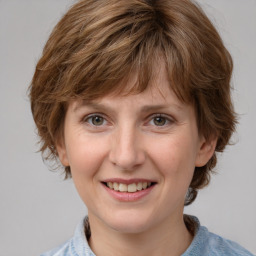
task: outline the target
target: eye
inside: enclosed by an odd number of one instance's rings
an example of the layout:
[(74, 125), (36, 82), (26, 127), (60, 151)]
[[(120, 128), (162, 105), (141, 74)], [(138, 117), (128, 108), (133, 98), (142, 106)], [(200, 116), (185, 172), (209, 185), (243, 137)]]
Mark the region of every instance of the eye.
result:
[(101, 126), (105, 124), (106, 122), (106, 121), (102, 116), (98, 115), (92, 115), (88, 117), (85, 120), (86, 123), (87, 121), (90, 125), (95, 126)]
[(153, 118), (153, 121), (154, 125), (159, 126), (163, 126), (167, 123), (167, 119), (165, 117), (157, 116)]
[(169, 125), (174, 121), (169, 117), (164, 116), (161, 114), (155, 114), (157, 115), (153, 115), (153, 116), (149, 122), (150, 125), (161, 127)]

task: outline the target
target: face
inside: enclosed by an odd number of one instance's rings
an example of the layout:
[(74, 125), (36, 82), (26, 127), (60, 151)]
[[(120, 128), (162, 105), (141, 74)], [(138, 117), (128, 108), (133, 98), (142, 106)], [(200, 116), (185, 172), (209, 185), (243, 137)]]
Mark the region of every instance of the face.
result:
[[(60, 159), (63, 165), (70, 166), (73, 179), (79, 194), (87, 207), (90, 220), (99, 223), (102, 227), (128, 233), (142, 232), (178, 219), (182, 219), (184, 199), (192, 177), (195, 166), (204, 166), (212, 155), (214, 148), (212, 143), (205, 141), (204, 137), (199, 135), (194, 110), (192, 106), (182, 103), (172, 91), (166, 77), (165, 69), (163, 67), (156, 78), (145, 92), (136, 95), (120, 96), (107, 96), (91, 102), (74, 101), (70, 103), (66, 115), (64, 127), (64, 141), (57, 146)], [(128, 83), (133, 83), (132, 78)]]

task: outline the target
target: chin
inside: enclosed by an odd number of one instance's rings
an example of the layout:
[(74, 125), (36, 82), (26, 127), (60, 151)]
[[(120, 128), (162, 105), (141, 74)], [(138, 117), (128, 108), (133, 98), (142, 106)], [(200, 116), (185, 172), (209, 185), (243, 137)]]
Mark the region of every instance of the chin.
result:
[(112, 218), (108, 220), (107, 219), (103, 220), (107, 226), (113, 230), (114, 230), (121, 233), (127, 233), (133, 234), (145, 232), (147, 230), (153, 225), (153, 224), (154, 223), (144, 216), (132, 215), (131, 213), (129, 216), (125, 216), (125, 217), (121, 214), (117, 216), (112, 216)]

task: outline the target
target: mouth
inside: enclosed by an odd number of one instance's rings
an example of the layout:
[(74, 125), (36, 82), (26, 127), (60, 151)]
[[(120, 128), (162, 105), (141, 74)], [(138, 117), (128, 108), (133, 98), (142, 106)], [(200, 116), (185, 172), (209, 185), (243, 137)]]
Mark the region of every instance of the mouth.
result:
[(119, 192), (128, 193), (134, 193), (140, 191), (145, 190), (155, 185), (157, 183), (155, 182), (145, 182), (147, 181), (140, 182), (136, 182), (128, 184), (116, 182), (112, 182), (108, 181), (110, 182), (102, 182), (105, 186), (112, 190)]

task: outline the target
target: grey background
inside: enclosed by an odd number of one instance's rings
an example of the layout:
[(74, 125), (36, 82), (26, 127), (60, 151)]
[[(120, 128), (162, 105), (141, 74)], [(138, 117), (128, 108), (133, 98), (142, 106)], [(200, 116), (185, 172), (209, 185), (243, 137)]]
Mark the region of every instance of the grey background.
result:
[[(76, 225), (86, 213), (86, 209), (76, 193), (72, 181), (63, 181), (59, 173), (51, 172), (42, 161), (40, 153), (35, 153), (38, 149), (36, 135), (26, 91), (32, 77), (35, 65), (41, 53), (42, 48), (51, 30), (61, 16), (74, 1), (68, 0), (0, 0), (0, 131), (0, 161), (1, 165), (0, 178), (0, 256), (28, 256), (36, 255), (60, 244), (71, 236)], [(218, 167), (219, 173), (212, 178), (210, 186), (201, 192), (196, 202), (184, 211), (199, 217), (200, 221), (212, 231), (232, 240), (236, 241), (256, 254), (256, 169), (254, 161), (256, 157), (256, 102), (255, 98), (256, 92), (255, 80), (256, 66), (256, 0), (200, 0), (207, 13), (216, 25), (233, 56), (235, 66), (233, 79), (234, 93), (234, 101), (237, 111), (240, 115), (240, 122), (237, 133), (233, 139), (237, 145), (228, 147), (225, 153), (220, 156)]]

